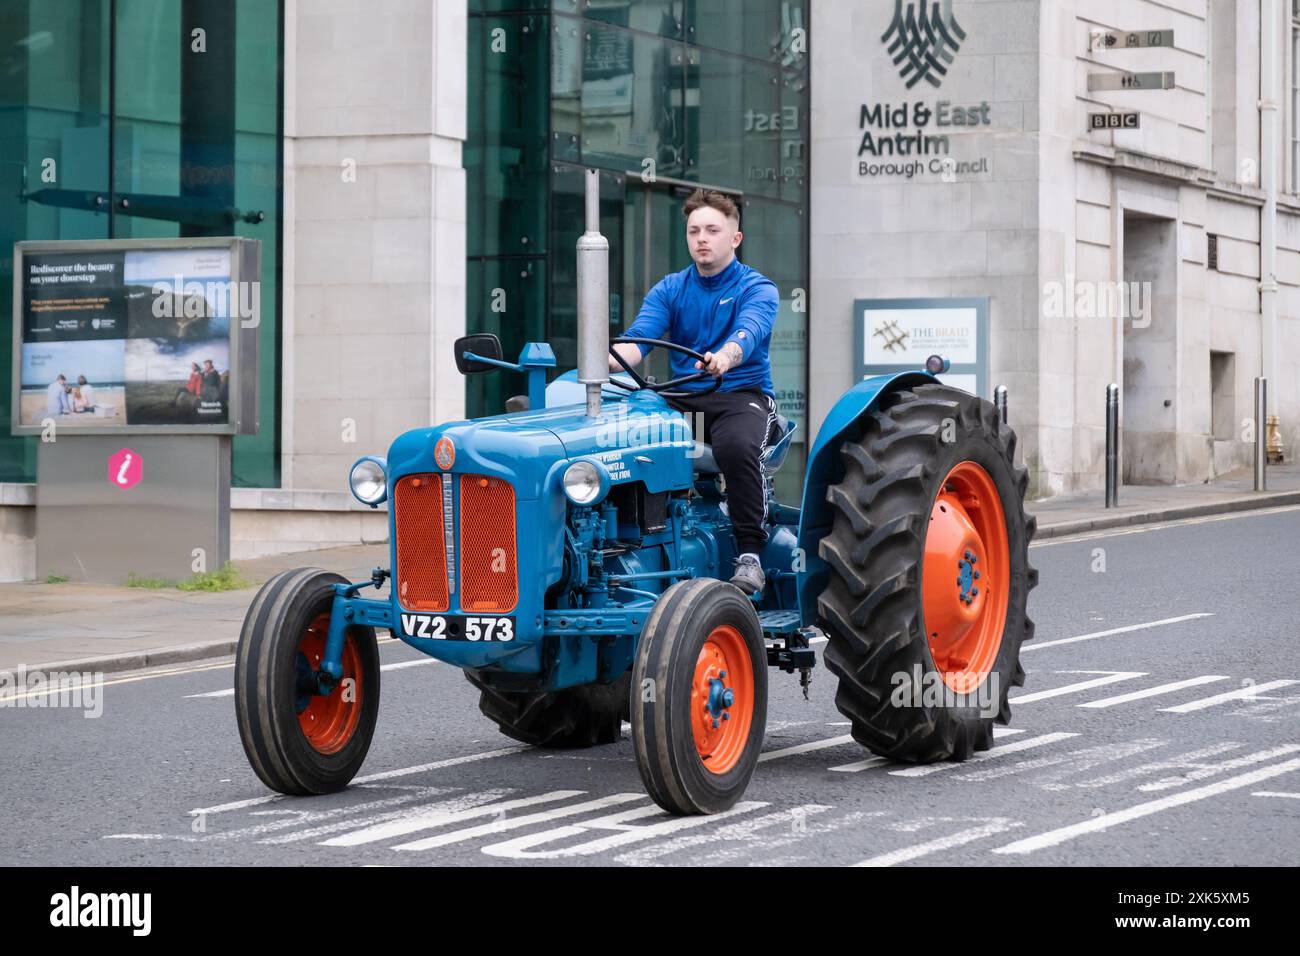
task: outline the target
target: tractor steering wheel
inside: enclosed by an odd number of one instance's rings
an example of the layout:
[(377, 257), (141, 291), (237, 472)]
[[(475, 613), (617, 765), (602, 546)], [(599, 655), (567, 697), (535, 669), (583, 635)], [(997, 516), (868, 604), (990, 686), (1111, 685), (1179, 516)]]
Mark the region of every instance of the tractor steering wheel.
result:
[[(723, 375), (715, 376), (703, 370), (661, 383), (648, 382), (635, 371), (613, 347), (617, 344), (634, 344), (662, 348), (684, 354), (702, 363), (706, 362), (705, 356), (697, 351), (675, 343), (658, 339), (635, 337), (617, 337), (610, 340), (610, 353), (627, 374), (634, 380), (636, 386), (611, 378), (610, 383), (626, 390), (647, 389), (668, 398), (685, 398), (713, 393), (720, 387)], [(701, 390), (690, 390), (679, 388), (685, 384), (706, 378), (714, 379), (712, 386)]]

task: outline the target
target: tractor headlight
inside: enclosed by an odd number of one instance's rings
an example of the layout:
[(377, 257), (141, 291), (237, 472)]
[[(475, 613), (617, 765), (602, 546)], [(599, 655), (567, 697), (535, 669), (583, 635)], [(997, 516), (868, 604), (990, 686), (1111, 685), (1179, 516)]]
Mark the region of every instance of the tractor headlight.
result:
[(374, 508), (386, 500), (387, 494), (387, 469), (385, 459), (371, 456), (360, 458), (352, 467), (349, 476), (350, 490), (359, 501)]
[(584, 459), (579, 459), (570, 464), (564, 472), (562, 481), (566, 497), (575, 505), (590, 506), (601, 500), (608, 492), (610, 480), (607, 470), (597, 462)]

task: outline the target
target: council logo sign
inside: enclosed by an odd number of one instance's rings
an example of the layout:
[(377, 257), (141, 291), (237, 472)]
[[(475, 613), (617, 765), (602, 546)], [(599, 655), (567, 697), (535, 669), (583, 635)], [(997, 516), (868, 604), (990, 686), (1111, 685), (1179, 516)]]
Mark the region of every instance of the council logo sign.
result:
[(926, 0), (895, 0), (893, 19), (881, 39), (909, 90), (923, 80), (938, 88), (966, 34), (956, 21), (952, 11), (952, 0), (933, 0), (927, 4)]

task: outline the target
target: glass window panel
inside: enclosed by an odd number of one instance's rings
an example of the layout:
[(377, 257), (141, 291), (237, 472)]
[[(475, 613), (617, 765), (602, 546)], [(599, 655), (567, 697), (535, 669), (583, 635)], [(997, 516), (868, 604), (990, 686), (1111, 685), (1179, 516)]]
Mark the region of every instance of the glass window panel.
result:
[(479, 105), (481, 130), (477, 154), (484, 207), (479, 242), (482, 252), (491, 255), (540, 254), (546, 251), (547, 114), (548, 110), (546, 83), (540, 78), (546, 76), (549, 41), (548, 18), (544, 16), (482, 17), (479, 57), (482, 63)]
[(708, 50), (690, 49), (686, 96), (690, 148), (691, 178), (704, 183), (741, 188), (748, 195), (779, 197), (781, 188), (779, 159), (782, 118), (779, 73), (775, 68)]
[(0, 482), (33, 482), (36, 477), (36, 439), (9, 435), (12, 374), (12, 342), (13, 242), (35, 239), (102, 239), (108, 236), (107, 214), (89, 209), (81, 194), (108, 195), (108, 3), (104, 0), (13, 0), (0, 4), (0, 92), (0, 304), (0, 427)]
[(586, 164), (619, 171), (651, 169), (646, 160), (652, 160), (654, 174), (682, 178), (686, 174), (685, 156), (686, 134), (683, 118), (682, 89), (685, 48), (680, 44), (631, 32), (624, 28), (586, 20), (584, 27), (580, 101), (580, 131), (581, 161)]
[(808, 143), (810, 120), (808, 76), (806, 70), (782, 70), (780, 79), (781, 117), (781, 128), (778, 136), (780, 197), (785, 201), (803, 205), (807, 199)]
[[(471, 261), (467, 271), (470, 326), (473, 331), (494, 333), (500, 339), (504, 358), (514, 362), (526, 341), (545, 341), (544, 325), (546, 305), (546, 264), (544, 258), (488, 259)], [(466, 376), (467, 413), (470, 418), (504, 413), (506, 398), (528, 393), (524, 374), (503, 371)]]
[(806, 0), (686, 0), (686, 40), (693, 44), (769, 62), (777, 62), (787, 55), (797, 29), (807, 29)]
[[(278, 295), (281, 273), (278, 241), (280, 148), (280, 106), (278, 93), (279, 33), (277, 4), (254, 0), (238, 0), (236, 5), (235, 134), (233, 165), (234, 178), (233, 205), (244, 214), (261, 213), (264, 218), (255, 222), (240, 220), (225, 228), (237, 235), (261, 240), (262, 255), (260, 287), (262, 321), (259, 327), (259, 434), (252, 436), (234, 436), (232, 447), (232, 483), (237, 486), (280, 487), (279, 382), (280, 376)], [(218, 179), (226, 174), (224, 169), (216, 169)]]
[[(551, 278), (549, 303), (546, 312), (545, 334), (556, 354), (558, 372), (570, 369), (576, 366), (577, 308), (576, 243), (585, 223), (585, 172), (579, 167), (555, 165), (551, 182), (553, 232), (548, 260)], [(622, 275), (624, 249), (618, 239), (624, 232), (624, 200), (626, 185), (624, 177), (615, 174), (601, 173), (600, 230), (610, 242), (610, 335), (617, 335), (621, 329), (620, 318), (623, 308), (623, 290), (615, 277)]]
[(463, 149), (463, 163), (466, 173), (467, 230), (466, 235), (467, 255), (473, 257), (487, 254), (483, 232), (484, 211), (483, 207), (485, 172), (484, 164), (485, 136), (482, 104), (484, 84), (483, 77), (487, 53), (485, 44), (484, 17), (469, 16), (467, 28), (467, 57), (470, 94), (467, 105), (467, 137)]

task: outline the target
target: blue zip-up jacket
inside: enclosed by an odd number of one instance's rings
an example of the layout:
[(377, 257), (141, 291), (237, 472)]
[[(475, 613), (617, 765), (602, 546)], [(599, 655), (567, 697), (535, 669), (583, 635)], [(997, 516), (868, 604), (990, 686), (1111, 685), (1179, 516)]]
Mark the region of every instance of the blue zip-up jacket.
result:
[[(735, 258), (723, 271), (711, 277), (700, 276), (694, 263), (682, 271), (667, 275), (648, 292), (636, 319), (626, 332), (625, 336), (665, 339), (702, 353), (719, 351), (727, 342), (737, 343), (744, 358), (723, 376), (720, 391), (759, 390), (775, 398), (768, 352), (773, 326), (778, 311), (779, 294), (775, 283)], [(697, 372), (692, 358), (670, 351), (670, 367), (673, 379)], [(707, 378), (681, 387), (699, 391), (712, 386)], [(639, 345), (643, 357), (652, 349)]]

